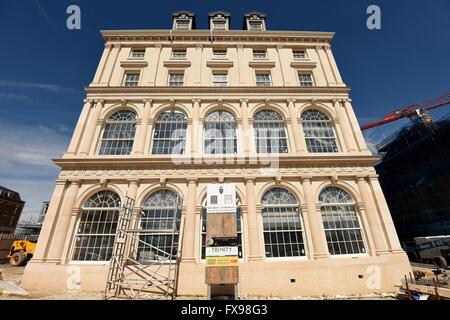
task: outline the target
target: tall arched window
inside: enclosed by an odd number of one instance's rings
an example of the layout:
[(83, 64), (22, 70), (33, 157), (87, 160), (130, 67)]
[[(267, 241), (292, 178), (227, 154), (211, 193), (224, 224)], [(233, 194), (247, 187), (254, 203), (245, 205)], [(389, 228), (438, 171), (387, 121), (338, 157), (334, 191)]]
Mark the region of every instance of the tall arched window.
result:
[(308, 152), (315, 153), (331, 153), (338, 152), (338, 150), (335, 133), (333, 127), (331, 120), (327, 114), (315, 109), (310, 109), (302, 112), (302, 125), (307, 147)]
[(153, 143), (152, 154), (185, 154), (186, 144), (187, 118), (186, 113), (173, 109), (161, 113), (156, 120), (153, 138)]
[(262, 214), (264, 235), (265, 251), (266, 257), (288, 257), (305, 256), (305, 246), (304, 242), (302, 221), (300, 216), (298, 203), (295, 197), (288, 191), (282, 188), (277, 187), (269, 190), (263, 195), (262, 202)]
[(88, 199), (84, 205), (80, 217), (74, 243), (74, 248), (72, 256), (72, 260), (77, 261), (107, 261), (111, 259), (116, 231), (120, 204), (120, 198), (116, 193), (106, 190), (97, 193)]
[(321, 212), (329, 251), (332, 255), (353, 254), (360, 254), (366, 252), (362, 232), (358, 215), (353, 199), (347, 192), (340, 188), (336, 187), (327, 187), (319, 194), (319, 200), (321, 207)]
[(287, 153), (288, 151), (287, 139), (284, 120), (279, 114), (271, 110), (261, 110), (254, 115), (254, 126), (256, 145), (257, 153)]
[[(207, 211), (206, 207), (207, 205), (207, 201), (206, 196), (202, 203), (201, 216), (201, 259), (205, 259), (206, 243), (206, 219)], [(243, 258), (243, 254), (242, 233), (242, 226), (241, 207), (240, 209), (241, 202), (238, 196), (236, 194), (236, 203), (237, 207), (236, 214), (237, 227), (238, 247), (238, 258)]]
[(233, 154), (237, 153), (237, 145), (236, 124), (235, 117), (231, 113), (224, 110), (217, 110), (208, 114), (205, 120), (205, 154)]
[(107, 119), (104, 131), (102, 137), (99, 152), (100, 155), (126, 155), (131, 153), (135, 136), (136, 124), (136, 113), (126, 110), (122, 110), (113, 114)]
[(137, 254), (137, 260), (144, 261), (160, 260), (166, 258), (170, 255), (176, 255), (178, 250), (179, 230), (182, 204), (182, 200), (175, 192), (166, 189), (162, 189), (151, 194), (144, 202), (142, 206), (143, 214), (140, 220), (140, 228), (142, 231), (138, 245)]

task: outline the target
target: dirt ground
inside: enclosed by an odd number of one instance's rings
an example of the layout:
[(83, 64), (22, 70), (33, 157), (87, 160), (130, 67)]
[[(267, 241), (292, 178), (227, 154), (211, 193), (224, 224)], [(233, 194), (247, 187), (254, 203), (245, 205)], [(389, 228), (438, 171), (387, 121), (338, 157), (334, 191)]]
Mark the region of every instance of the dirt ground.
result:
[[(72, 292), (68, 291), (64, 292), (49, 292), (37, 291), (39, 292), (28, 291), (29, 295), (27, 296), (16, 296), (0, 295), (0, 300), (103, 300), (103, 292), (78, 292), (80, 291)], [(365, 296), (345, 297), (341, 296), (317, 298), (303, 297), (291, 297), (286, 300), (395, 300), (395, 294), (373, 294)], [(8, 264), (6, 265), (0, 265), (0, 272), (2, 273), (2, 277), (4, 281), (12, 282), (20, 286), (20, 283), (25, 267), (12, 267)], [(283, 300), (280, 298), (257, 297), (242, 297), (241, 300)], [(205, 300), (205, 297), (185, 297), (179, 296), (176, 300)], [(157, 300), (166, 298), (159, 296), (148, 296), (145, 298)]]

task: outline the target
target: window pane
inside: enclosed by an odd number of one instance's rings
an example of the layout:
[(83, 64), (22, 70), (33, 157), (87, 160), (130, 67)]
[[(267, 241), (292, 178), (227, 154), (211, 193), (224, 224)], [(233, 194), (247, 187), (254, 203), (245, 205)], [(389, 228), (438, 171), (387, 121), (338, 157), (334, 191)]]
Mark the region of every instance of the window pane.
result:
[(255, 140), (256, 144), (257, 153), (288, 153), (287, 139), (284, 121), (276, 112), (269, 110), (263, 110), (256, 113), (254, 119)]
[(266, 257), (297, 257), (306, 255), (303, 234), (303, 230), (300, 215), (296, 198), (289, 192), (282, 188), (274, 188), (267, 191), (264, 195), (262, 201), (262, 213), (264, 236), (265, 249)]
[(152, 154), (184, 154), (186, 145), (187, 117), (184, 113), (177, 110), (170, 110), (160, 114), (155, 123), (155, 127), (153, 137), (153, 141)]
[(312, 153), (333, 153), (338, 152), (337, 142), (331, 120), (326, 114), (318, 110), (310, 109), (302, 113), (302, 125), (307, 147), (308, 151)]
[(328, 187), (323, 190), (319, 196), (319, 200), (321, 204), (321, 211), (323, 222), (325, 232), (329, 250), (332, 255), (351, 254), (358, 254), (365, 253), (366, 251), (362, 235), (362, 231), (354, 204), (353, 200), (350, 195), (340, 188), (334, 187)]
[(115, 113), (109, 117), (106, 123), (100, 143), (99, 154), (102, 155), (127, 155), (131, 153), (134, 141), (136, 126), (136, 115), (134, 112), (123, 110)]
[(77, 232), (75, 236), (72, 260), (77, 261), (107, 261), (111, 259), (117, 225), (120, 203), (120, 199), (118, 195), (111, 191), (103, 191), (94, 195), (86, 202), (80, 215)]
[(140, 220), (140, 228), (142, 231), (139, 236), (139, 240), (137, 245), (136, 260), (141, 261), (146, 261), (161, 260), (171, 258), (177, 254), (178, 249), (179, 231), (181, 214), (182, 200), (176, 193), (169, 190), (163, 189), (153, 193), (144, 201), (143, 208), (143, 214)]

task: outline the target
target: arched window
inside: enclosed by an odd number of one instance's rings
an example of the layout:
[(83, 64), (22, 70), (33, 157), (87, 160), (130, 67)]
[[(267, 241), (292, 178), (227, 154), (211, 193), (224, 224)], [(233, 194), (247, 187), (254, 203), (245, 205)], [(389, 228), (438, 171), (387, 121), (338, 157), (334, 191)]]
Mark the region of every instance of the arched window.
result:
[(79, 220), (74, 245), (72, 260), (77, 261), (107, 261), (111, 259), (118, 219), (118, 214), (121, 203), (120, 198), (117, 194), (109, 190), (105, 190), (97, 193), (88, 199), (84, 205)]
[(217, 110), (208, 114), (205, 120), (205, 154), (233, 154), (237, 153), (237, 145), (236, 124), (235, 117), (231, 113), (224, 110)]
[(265, 251), (266, 257), (288, 257), (305, 256), (305, 246), (304, 242), (302, 221), (300, 216), (298, 203), (295, 197), (288, 191), (282, 188), (277, 187), (269, 190), (263, 195), (262, 202), (262, 214), (264, 235)]
[(134, 112), (126, 110), (122, 110), (111, 115), (106, 122), (101, 141), (99, 153), (101, 155), (126, 155), (131, 153), (135, 136), (136, 124), (136, 115)]
[(287, 153), (288, 151), (287, 139), (284, 120), (279, 114), (271, 110), (261, 110), (254, 115), (254, 125), (256, 145), (257, 153)]
[(156, 120), (153, 138), (153, 143), (152, 154), (185, 154), (186, 144), (187, 118), (186, 113), (173, 109), (161, 113)]
[(326, 114), (318, 110), (312, 109), (302, 112), (302, 124), (308, 152), (315, 153), (331, 153), (338, 152), (335, 133), (333, 127), (331, 120)]
[(362, 232), (358, 215), (352, 198), (347, 192), (340, 188), (336, 187), (327, 187), (319, 194), (319, 200), (321, 207), (321, 212), (329, 251), (332, 255), (351, 254), (360, 254), (366, 252)]
[(137, 261), (149, 261), (166, 259), (170, 255), (176, 255), (178, 250), (179, 231), (181, 214), (182, 200), (175, 192), (166, 189), (162, 189), (151, 194), (143, 203), (142, 208), (143, 214), (140, 220), (140, 228), (142, 231), (139, 236), (140, 240), (138, 243), (137, 256)]
[[(238, 245), (238, 258), (243, 258), (243, 254), (242, 233), (242, 226), (241, 207), (240, 209), (241, 202), (238, 196), (236, 194), (236, 203), (237, 207), (236, 214), (237, 229)], [(205, 259), (206, 243), (206, 219), (207, 211), (206, 207), (207, 205), (207, 201), (206, 196), (202, 203), (201, 216), (201, 259)]]

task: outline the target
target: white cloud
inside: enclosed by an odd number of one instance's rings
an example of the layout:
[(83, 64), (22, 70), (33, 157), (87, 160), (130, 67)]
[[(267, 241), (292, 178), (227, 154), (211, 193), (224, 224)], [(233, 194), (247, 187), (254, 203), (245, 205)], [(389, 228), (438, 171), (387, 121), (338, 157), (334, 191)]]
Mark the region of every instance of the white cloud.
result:
[(31, 98), (25, 95), (9, 93), (4, 93), (0, 92), (0, 100), (18, 100), (24, 102), (31, 102), (32, 100)]
[(20, 82), (4, 80), (0, 80), (0, 87), (4, 87), (28, 89), (36, 89), (53, 92), (56, 93), (80, 93), (80, 91), (75, 89), (70, 88), (66, 88), (62, 86), (54, 84), (33, 83), (25, 82)]
[(51, 159), (61, 157), (66, 150), (69, 142), (69, 136), (61, 134), (59, 130), (40, 125), (31, 126), (19, 125), (14, 125), (6, 123), (0, 123), (0, 184), (15, 191), (19, 192), (22, 198), (26, 203), (23, 214), (24, 218), (30, 215), (35, 216), (39, 211), (43, 201), (47, 201), (51, 196), (59, 170), (58, 166), (52, 163)]

